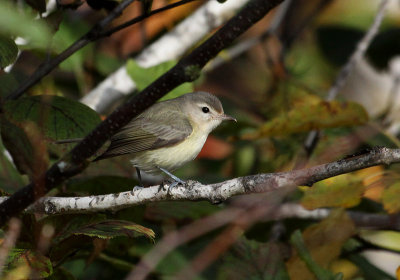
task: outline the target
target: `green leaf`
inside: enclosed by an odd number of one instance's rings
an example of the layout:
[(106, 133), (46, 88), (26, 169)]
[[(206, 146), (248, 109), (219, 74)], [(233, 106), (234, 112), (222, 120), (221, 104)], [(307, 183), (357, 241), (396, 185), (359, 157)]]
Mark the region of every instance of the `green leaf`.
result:
[(3, 116), (0, 120), (1, 132), (1, 137), (4, 145), (12, 156), (14, 163), (21, 174), (28, 174), (30, 178), (34, 178), (38, 174), (42, 174), (47, 168), (49, 160), (47, 151), (46, 144), (36, 124), (30, 121), (26, 121), (15, 124), (7, 120), (7, 118)]
[(62, 221), (52, 218), (47, 219), (42, 223), (49, 223), (58, 228), (64, 223), (64, 227), (56, 236), (53, 242), (58, 243), (71, 237), (80, 235), (104, 239), (109, 239), (120, 236), (133, 237), (145, 236), (153, 241), (155, 234), (151, 229), (144, 227), (132, 222), (121, 220), (105, 220), (103, 215), (76, 215), (69, 221)]
[(4, 68), (9, 65), (13, 63), (16, 59), (18, 54), (18, 48), (14, 41), (10, 38), (3, 36), (0, 35), (0, 69)]
[(55, 264), (65, 261), (66, 256), (72, 255), (79, 251), (87, 252), (93, 249), (93, 245), (92, 244), (93, 238), (86, 236), (77, 236), (73, 235), (74, 231), (87, 225), (103, 221), (106, 219), (104, 214), (74, 214), (70, 215), (49, 216), (39, 221), (41, 227), (46, 226), (54, 228), (55, 233), (52, 241), (52, 245), (49, 249), (49, 255), (51, 259)]
[[(32, 250), (14, 248), (10, 252), (7, 262), (7, 266), (5, 270), (8, 279), (34, 279), (48, 277), (53, 274), (53, 267), (51, 261), (46, 257), (40, 253), (31, 251)], [(30, 274), (34, 276), (33, 278), (29, 278)]]
[[(177, 63), (174, 60), (168, 61), (149, 68), (144, 68), (140, 66), (132, 59), (129, 59), (126, 65), (127, 71), (132, 80), (136, 83), (138, 90), (141, 91), (166, 72), (173, 67)], [(175, 98), (180, 96), (186, 93), (193, 92), (194, 88), (193, 83), (184, 83), (171, 91), (159, 100), (165, 100)]]
[[(62, 21), (58, 27), (59, 29), (54, 36), (53, 39), (57, 51), (60, 52), (64, 50), (65, 46), (69, 46), (73, 43), (89, 30), (89, 26), (84, 22), (79, 20), (72, 21)], [(75, 74), (79, 87), (83, 90), (85, 87), (85, 82), (84, 69), (85, 63), (88, 59), (92, 57), (93, 51), (93, 45), (87, 45), (73, 54), (60, 64), (60, 69), (67, 71), (73, 72)]]
[(2, 190), (9, 193), (12, 193), (22, 185), (24, 185), (27, 183), (18, 171), (10, 158), (6, 155), (5, 150), (3, 143), (0, 143), (0, 183), (1, 189), (0, 193), (2, 194)]
[(95, 65), (95, 69), (101, 74), (105, 76), (106, 76), (115, 71), (119, 68), (122, 63), (122, 60), (100, 52), (97, 52), (94, 61)]
[(255, 147), (252, 145), (247, 145), (240, 147), (236, 147), (235, 152), (235, 175), (238, 176), (245, 176), (251, 173), (255, 163), (257, 157)]
[(359, 204), (365, 189), (364, 185), (362, 183), (362, 179), (355, 175), (351, 174), (343, 174), (316, 183), (311, 187), (306, 187), (302, 188), (304, 191), (304, 196), (301, 201), (301, 204), (308, 209), (314, 209), (324, 207), (343, 207), (347, 208), (355, 206)]
[(396, 213), (400, 211), (400, 206), (399, 202), (400, 196), (400, 182), (398, 182), (391, 185), (383, 191), (382, 198), (382, 202), (386, 211), (391, 214)]
[(14, 75), (8, 73), (4, 73), (0, 75), (0, 86), (1, 84), (0, 91), (0, 95), (3, 97), (7, 96), (10, 92), (14, 90), (18, 87), (18, 83)]
[(241, 238), (223, 259), (223, 263), (218, 274), (218, 279), (251, 279), (270, 280), (274, 279), (279, 280), (286, 280), (290, 279), (286, 271), (283, 260), (284, 256), (284, 247), (276, 243), (268, 242), (270, 243), (263, 243), (256, 241)]
[(0, 1), (0, 34), (12, 36), (19, 36), (29, 41), (30, 45), (41, 48), (47, 48), (51, 38), (51, 33), (49, 28), (42, 21), (35, 19), (35, 15), (21, 9), (19, 9), (10, 3), (10, 1)]
[(75, 101), (63, 97), (46, 95), (28, 97), (6, 102), (4, 106), (4, 113), (7, 118), (14, 123), (20, 123), (28, 120), (37, 124), (45, 137), (51, 140), (58, 140), (84, 137), (88, 133), (100, 123), (100, 118), (96, 112), (87, 106)]
[(125, 236), (130, 238), (143, 236), (148, 238), (152, 241), (154, 241), (155, 235), (154, 231), (150, 229), (140, 225), (128, 221), (114, 220), (106, 220), (96, 223), (87, 225), (75, 230), (75, 231), (70, 234), (77, 235), (82, 235), (104, 239), (109, 239), (120, 236)]
[(362, 106), (354, 102), (336, 101), (321, 101), (311, 104), (302, 104), (294, 108), (287, 113), (283, 113), (279, 116), (274, 118), (263, 125), (256, 131), (242, 136), (243, 139), (249, 140), (273, 136), (278, 136), (287, 135), (295, 133), (306, 132), (311, 130), (349, 126), (358, 125), (363, 124), (368, 121), (368, 114)]
[[(57, 263), (65, 260), (65, 256), (74, 254), (79, 251), (86, 252), (92, 251), (96, 246), (96, 242), (114, 240), (119, 240), (117, 237), (126, 238), (146, 237), (154, 242), (155, 233), (150, 229), (132, 222), (121, 220), (107, 220), (105, 214), (75, 214), (73, 215), (51, 216), (45, 218), (40, 221), (41, 226), (47, 225), (55, 228), (55, 234), (52, 240), (52, 245), (49, 254), (53, 262)], [(130, 242), (125, 240), (125, 244)]]

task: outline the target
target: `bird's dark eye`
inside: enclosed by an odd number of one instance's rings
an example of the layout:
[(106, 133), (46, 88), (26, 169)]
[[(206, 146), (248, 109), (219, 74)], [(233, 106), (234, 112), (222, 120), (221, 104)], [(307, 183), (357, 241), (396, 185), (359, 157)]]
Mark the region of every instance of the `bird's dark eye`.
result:
[(202, 107), (202, 111), (205, 113), (208, 113), (210, 111), (208, 107)]

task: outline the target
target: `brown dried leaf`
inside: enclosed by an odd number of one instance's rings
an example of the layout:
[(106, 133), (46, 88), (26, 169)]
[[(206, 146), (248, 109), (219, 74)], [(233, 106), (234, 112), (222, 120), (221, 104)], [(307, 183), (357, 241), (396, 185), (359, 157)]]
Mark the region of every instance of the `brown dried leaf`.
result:
[[(337, 211), (333, 211), (331, 215), (326, 219), (317, 224), (310, 226), (303, 233), (303, 238), (307, 248), (315, 261), (319, 265), (324, 268), (328, 268), (332, 261), (336, 260), (340, 255), (341, 249), (343, 245), (350, 237), (356, 233), (356, 230), (354, 224), (344, 211), (339, 210)], [(287, 268), (290, 276), (290, 279), (305, 280), (315, 279), (315, 276), (308, 269), (306, 265), (295, 252), (290, 259), (286, 263)]]

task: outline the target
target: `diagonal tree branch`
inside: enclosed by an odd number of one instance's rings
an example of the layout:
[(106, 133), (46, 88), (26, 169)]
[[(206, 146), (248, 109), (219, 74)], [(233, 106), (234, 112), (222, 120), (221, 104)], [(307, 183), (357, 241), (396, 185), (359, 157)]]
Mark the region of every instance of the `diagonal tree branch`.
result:
[[(250, 0), (235, 0), (222, 3), (215, 1), (208, 1), (167, 33), (142, 50), (134, 59), (140, 66), (146, 68), (174, 59), (178, 59), (185, 53), (206, 37), (211, 32), (220, 26), (232, 17), (239, 9), (245, 5)], [(100, 113), (107, 111), (111, 106), (137, 89), (135, 84), (128, 74), (126, 69), (126, 65), (122, 65), (118, 70), (111, 74), (81, 99), (80, 101)]]
[(137, 17), (122, 24), (106, 30), (105, 29), (111, 22), (111, 21), (120, 16), (124, 9), (136, 0), (124, 0), (106, 17), (100, 21), (89, 31), (79, 39), (76, 41), (61, 53), (51, 60), (39, 66), (37, 70), (13, 92), (7, 96), (7, 99), (17, 99), (29, 89), (41, 80), (46, 75), (56, 68), (59, 64), (68, 58), (73, 54), (90, 43), (119, 31), (122, 29), (137, 23), (149, 17), (159, 13), (197, 0), (182, 0), (178, 2), (170, 4), (164, 7), (150, 11), (150, 12)]
[(172, 68), (141, 92), (140, 94), (133, 97), (114, 111), (110, 116), (99, 125), (58, 162), (51, 167), (46, 173), (41, 175), (39, 179), (13, 194), (10, 198), (0, 204), (0, 226), (3, 226), (8, 219), (12, 216), (17, 215), (24, 209), (42, 196), (50, 190), (68, 178), (77, 174), (84, 170), (89, 163), (88, 159), (114, 134), (134, 117), (142, 112), (153, 104), (161, 97), (179, 85), (185, 82), (194, 80), (199, 75), (201, 70), (207, 62), (217, 55), (221, 50), (227, 47), (238, 37), (254, 24), (261, 19), (273, 8), (284, 0), (251, 0), (243, 9), (212, 36), (188, 55), (180, 60), (177, 65)]
[(48, 214), (54, 214), (82, 212), (92, 212), (108, 210), (115, 210), (151, 202), (166, 201), (193, 200), (191, 201), (206, 200), (216, 204), (237, 195), (256, 193), (262, 193), (274, 191), (290, 186), (307, 185), (311, 185), (316, 182), (335, 176), (376, 165), (396, 163), (400, 161), (400, 149), (375, 148), (363, 154), (345, 159), (309, 168), (278, 173), (260, 174), (236, 178), (226, 181), (208, 185), (204, 185), (196, 181), (189, 181), (183, 186), (174, 187), (171, 191), (166, 191), (168, 187), (164, 190), (160, 190), (160, 186), (154, 186), (146, 188), (141, 188), (130, 191), (112, 194), (82, 197), (47, 197), (41, 199), (30, 207), (27, 211)]

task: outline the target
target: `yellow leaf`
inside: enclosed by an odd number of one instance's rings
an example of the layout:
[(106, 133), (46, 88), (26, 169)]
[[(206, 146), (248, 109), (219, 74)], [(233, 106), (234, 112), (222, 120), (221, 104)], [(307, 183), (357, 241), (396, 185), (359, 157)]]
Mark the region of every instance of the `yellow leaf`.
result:
[(333, 273), (334, 274), (342, 273), (343, 275), (343, 279), (353, 279), (357, 276), (359, 272), (359, 268), (353, 263), (351, 261), (343, 259), (339, 259), (332, 262), (329, 268)]
[(345, 174), (333, 177), (314, 184), (311, 188), (302, 188), (305, 193), (300, 203), (307, 209), (313, 209), (323, 207), (352, 207), (360, 203), (365, 188), (363, 185), (361, 179), (353, 174)]
[(393, 184), (383, 191), (382, 198), (382, 202), (385, 209), (388, 213), (395, 213), (400, 211), (400, 206), (399, 202), (400, 196), (400, 182), (398, 182)]
[[(342, 245), (356, 232), (354, 224), (344, 211), (340, 210), (332, 212), (330, 216), (326, 219), (317, 224), (308, 227), (303, 233), (303, 238), (306, 245), (315, 262), (323, 268), (328, 268), (330, 264), (340, 256)], [(295, 252), (286, 263), (286, 266), (291, 279), (301, 280), (304, 279), (315, 279), (315, 275), (310, 272), (305, 264)]]
[(356, 176), (359, 176), (362, 180), (363, 184), (366, 188), (363, 196), (372, 200), (379, 202), (381, 201), (382, 193), (385, 188), (385, 185), (382, 180), (384, 174), (384, 170), (383, 166), (373, 166), (373, 167), (362, 169), (360, 170), (355, 172)]
[(354, 102), (334, 101), (320, 101), (313, 104), (301, 104), (288, 112), (274, 118), (263, 125), (256, 131), (242, 135), (242, 139), (251, 140), (266, 137), (287, 135), (295, 133), (305, 132), (316, 129), (332, 128), (337, 127), (350, 126), (362, 124), (368, 121), (368, 114), (362, 106)]

